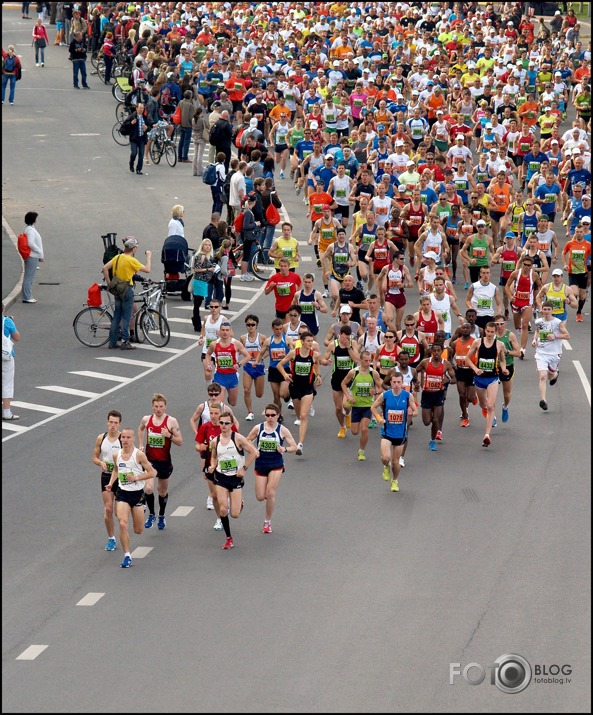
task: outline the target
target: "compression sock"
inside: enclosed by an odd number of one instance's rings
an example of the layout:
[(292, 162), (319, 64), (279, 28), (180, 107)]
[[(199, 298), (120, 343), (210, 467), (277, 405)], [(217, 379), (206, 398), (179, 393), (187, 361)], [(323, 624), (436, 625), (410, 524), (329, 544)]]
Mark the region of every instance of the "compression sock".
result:
[(319, 251), (319, 247), (316, 243), (314, 246), (314, 250), (316, 259), (318, 259), (320, 258)]
[(228, 516), (222, 516), (220, 517), (225, 533), (227, 537), (231, 537), (230, 526), (228, 514), (226, 515)]
[(585, 303), (585, 302), (584, 298), (583, 300), (579, 299), (578, 302), (578, 304), (577, 313), (581, 314)]
[(154, 493), (150, 493), (145, 495), (148, 508), (149, 508), (149, 513), (154, 516), (155, 514), (155, 504)]
[[(168, 500), (168, 493), (163, 497), (159, 495), (158, 499), (159, 501), (159, 516), (164, 516), (165, 514), (166, 507)], [(153, 497), (154, 499), (154, 494)]]

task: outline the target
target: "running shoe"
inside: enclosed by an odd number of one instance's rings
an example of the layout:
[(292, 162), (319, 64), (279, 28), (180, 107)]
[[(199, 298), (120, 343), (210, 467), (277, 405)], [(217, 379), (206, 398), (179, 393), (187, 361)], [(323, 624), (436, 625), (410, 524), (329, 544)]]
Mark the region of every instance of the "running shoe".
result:
[(555, 385), (558, 379), (559, 375), (559, 371), (556, 371), (555, 376), (550, 382), (549, 384), (552, 386)]
[(429, 447), (430, 451), (437, 451), (438, 449), (437, 445), (435, 440), (431, 440), (429, 443)]
[(299, 425), (301, 424), (301, 420), (297, 418), (297, 419), (294, 420), (294, 425), (300, 426)]
[(358, 449), (358, 453), (357, 457), (358, 461), (365, 461), (366, 459), (365, 453), (364, 450), (360, 449), (359, 451)]
[(121, 564), (120, 563), (121, 568), (128, 568), (134, 565), (131, 556), (127, 555), (126, 555), (123, 560)]
[(504, 314), (505, 320), (508, 320), (509, 316), (509, 310), (507, 309), (505, 309)]
[(452, 277), (451, 281), (454, 286), (457, 282), (457, 280), (455, 276), (453, 277)]
[(399, 486), (398, 481), (396, 478), (395, 480), (391, 480), (391, 484), (390, 491), (393, 492), (399, 492)]
[(464, 289), (467, 290), (469, 289), (470, 285), (469, 281), (468, 283), (467, 281), (464, 286)]
[(362, 281), (360, 280), (358, 280), (356, 284), (356, 288), (362, 291), (364, 291), (364, 285)]
[(346, 429), (345, 427), (341, 427), (337, 435), (337, 437), (342, 439), (346, 437)]
[(525, 358), (525, 351), (526, 350), (522, 349), (520, 351), (520, 356), (519, 356), (521, 360), (524, 360)]
[(575, 318), (576, 322), (583, 322), (583, 318), (581, 313), (577, 313)]
[(533, 330), (531, 322), (528, 322), (528, 331), (529, 333), (533, 332)]
[(461, 428), (465, 428), (469, 427), (470, 421), (468, 418), (462, 418), (460, 424)]
[(487, 409), (483, 408), (482, 409), (482, 414), (484, 418), (486, 418), (488, 414), (488, 413)]
[(382, 476), (383, 480), (388, 481), (390, 480), (390, 469), (388, 465), (384, 465), (383, 467)]
[(349, 413), (345, 415), (345, 427), (348, 429), (352, 428), (351, 427), (351, 413)]
[(289, 399), (288, 404), (287, 406), (289, 410), (294, 410), (294, 406), (293, 401), (292, 399)]
[(222, 549), (226, 550), (230, 549), (234, 547), (234, 543), (232, 537), (228, 536), (226, 540), (224, 546), (223, 544)]
[(321, 259), (319, 258), (316, 259), (316, 264), (318, 268), (321, 268), (322, 266)]
[(399, 461), (400, 466), (401, 468), (405, 468), (405, 460), (403, 456), (400, 456)]
[(309, 412), (309, 416), (313, 417), (314, 415), (315, 417), (315, 408), (312, 406), (311, 405)]
[(218, 518), (215, 523), (213, 527), (213, 530), (220, 531), (223, 529), (223, 526), (220, 518)]
[(477, 396), (476, 394), (472, 400), (472, 405), (477, 405), (479, 401)]
[(497, 420), (496, 415), (493, 420), (492, 427), (497, 427)]
[(301, 456), (303, 453), (303, 444), (299, 442), (297, 445), (296, 455), (297, 455)]
[(548, 405), (546, 401), (544, 400), (540, 400), (539, 405), (542, 410), (547, 411), (548, 409)]
[(158, 529), (163, 531), (166, 527), (166, 520), (164, 515), (158, 517)]
[(323, 298), (329, 298), (329, 292), (326, 288), (326, 290), (324, 290), (323, 294)]
[(263, 525), (262, 532), (268, 534), (268, 533), (272, 533), (271, 522), (267, 520), (265, 520)]
[(208, 495), (206, 505), (207, 510), (214, 510), (214, 506), (212, 497)]
[(105, 546), (105, 550), (108, 551), (114, 551), (116, 548), (116, 541), (115, 537), (110, 537), (107, 542)]
[(149, 515), (144, 525), (145, 528), (148, 529), (152, 528), (156, 520), (156, 516), (153, 514), (149, 514)]
[(443, 435), (441, 430), (438, 430), (435, 436), (435, 440), (440, 441), (444, 440), (443, 439)]
[(297, 186), (295, 190), (295, 192), (297, 196), (300, 195), (301, 191), (302, 190), (300, 186)]
[(282, 171), (280, 171), (279, 176), (280, 179), (284, 179), (285, 177), (284, 172)]
[(502, 407), (502, 422), (504, 423), (508, 422), (509, 416), (509, 411), (507, 406), (503, 404)]
[(373, 429), (377, 427), (377, 422), (375, 418), (372, 418), (369, 423), (369, 429)]
[(487, 447), (492, 443), (488, 434), (486, 434), (483, 439), (482, 445), (483, 447)]
[(246, 421), (253, 421), (254, 417), (254, 413), (251, 412), (250, 411), (246, 417)]

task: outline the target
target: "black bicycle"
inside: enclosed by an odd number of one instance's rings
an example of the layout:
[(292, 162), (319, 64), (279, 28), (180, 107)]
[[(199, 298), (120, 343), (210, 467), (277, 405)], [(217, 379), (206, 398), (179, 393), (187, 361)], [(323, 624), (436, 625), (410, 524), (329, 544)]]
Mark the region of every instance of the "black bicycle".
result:
[(159, 164), (164, 153), (170, 167), (175, 167), (177, 162), (177, 153), (174, 141), (168, 137), (165, 126), (159, 122), (154, 129), (156, 134), (150, 149), (150, 157), (154, 164)]

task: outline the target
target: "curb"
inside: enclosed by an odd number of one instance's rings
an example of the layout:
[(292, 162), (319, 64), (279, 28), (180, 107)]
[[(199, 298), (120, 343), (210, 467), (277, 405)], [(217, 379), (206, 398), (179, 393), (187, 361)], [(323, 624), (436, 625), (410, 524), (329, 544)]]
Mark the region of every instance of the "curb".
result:
[(17, 237), (11, 228), (4, 216), (2, 216), (2, 225), (12, 243), (19, 258), (21, 269), (16, 285), (4, 300), (5, 309), (7, 309), (15, 303), (17, 298), (21, 292), (24, 275), (24, 262), (18, 251), (17, 245), (18, 245)]

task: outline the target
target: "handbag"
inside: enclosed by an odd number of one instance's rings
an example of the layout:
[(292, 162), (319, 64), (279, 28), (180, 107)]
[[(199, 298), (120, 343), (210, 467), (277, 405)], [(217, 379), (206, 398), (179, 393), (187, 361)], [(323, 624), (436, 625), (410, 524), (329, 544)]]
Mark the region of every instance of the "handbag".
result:
[(37, 37), (35, 41), (36, 47), (41, 48), (45, 48), (47, 43), (46, 42), (45, 38), (41, 37)]
[(202, 138), (207, 144), (209, 141), (209, 129), (204, 121), (202, 132)]
[(171, 121), (176, 125), (180, 125), (182, 120), (181, 111), (181, 107), (182, 106), (178, 105), (171, 117)]
[(113, 276), (108, 286), (108, 291), (117, 298), (123, 299), (127, 291), (130, 286), (129, 282), (121, 279), (116, 276), (115, 273), (119, 256), (116, 259), (114, 267)]
[(266, 220), (270, 225), (276, 225), (280, 222), (281, 218), (280, 214), (276, 206), (272, 203), (270, 203), (266, 210), (265, 214)]

